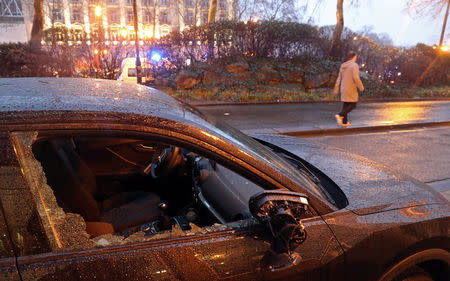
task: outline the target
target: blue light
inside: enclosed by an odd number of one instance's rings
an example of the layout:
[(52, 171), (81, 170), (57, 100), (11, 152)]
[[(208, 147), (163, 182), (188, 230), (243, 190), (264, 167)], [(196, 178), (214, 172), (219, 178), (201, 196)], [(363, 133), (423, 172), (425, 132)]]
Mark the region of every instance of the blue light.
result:
[(155, 62), (159, 62), (162, 58), (162, 56), (159, 52), (155, 51), (152, 51), (151, 54), (151, 60)]

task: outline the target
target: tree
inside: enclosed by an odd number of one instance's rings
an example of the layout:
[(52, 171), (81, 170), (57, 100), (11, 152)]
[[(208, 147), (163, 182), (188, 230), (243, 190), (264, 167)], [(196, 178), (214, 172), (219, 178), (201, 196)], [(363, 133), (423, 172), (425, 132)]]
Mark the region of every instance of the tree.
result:
[(450, 5), (450, 0), (408, 0), (407, 4), (406, 4), (410, 12), (414, 14), (419, 17), (425, 16), (435, 18), (439, 16), (445, 9), (446, 11), (444, 16), (442, 29), (439, 44), (439, 46), (442, 46), (448, 17)]
[(44, 0), (34, 0), (33, 5), (34, 3), (34, 15), (32, 28), (31, 33), (31, 38), (30, 42), (32, 47), (35, 49), (40, 49), (41, 45), (42, 31), (43, 33), (44, 23), (43, 1)]
[(217, 0), (211, 0), (210, 3), (209, 11), (208, 16), (208, 23), (214, 22), (216, 17), (217, 7)]
[[(334, 30), (331, 42), (330, 55), (335, 57), (339, 57), (340, 55), (340, 51), (341, 47), (340, 40), (344, 26), (344, 0), (337, 0), (337, 4), (336, 15), (337, 22)], [(352, 0), (349, 2), (353, 5), (358, 5), (358, 0)]]

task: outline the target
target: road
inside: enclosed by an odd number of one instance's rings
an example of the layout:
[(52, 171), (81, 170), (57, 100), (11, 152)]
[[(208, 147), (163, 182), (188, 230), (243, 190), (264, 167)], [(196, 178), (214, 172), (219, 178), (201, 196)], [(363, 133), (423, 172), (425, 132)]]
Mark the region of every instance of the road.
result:
[[(293, 104), (216, 106), (198, 107), (201, 111), (206, 112), (250, 134), (255, 133), (286, 133), (310, 131), (318, 133), (301, 136), (344, 149), (384, 164), (394, 169), (412, 176), (434, 187), (450, 200), (450, 125), (433, 128), (425, 125), (406, 130), (396, 130), (395, 125), (416, 124), (428, 124), (439, 122), (450, 121), (450, 101), (422, 101), (420, 102), (360, 103), (355, 111), (349, 114), (354, 127), (361, 128), (361, 131), (352, 132), (346, 129), (339, 129), (340, 135), (334, 134), (338, 127), (334, 120), (334, 114), (339, 108), (340, 104)], [(371, 131), (370, 128), (384, 125), (394, 125), (394, 129), (377, 131)]]
[(441, 128), (421, 129), (355, 134), (350, 135), (320, 136), (310, 137), (309, 139), (344, 149), (371, 159), (402, 172), (430, 185), (439, 191), (450, 201), (450, 127), (443, 127)]
[[(282, 104), (246, 105), (202, 106), (198, 107), (201, 111), (211, 114), (235, 127), (248, 133), (270, 133), (291, 132), (313, 130), (335, 129), (339, 128), (336, 123), (334, 116), (340, 109), (340, 103), (324, 103), (316, 104), (307, 103), (303, 104)], [(415, 124), (429, 122), (433, 122), (450, 121), (450, 101), (415, 101), (411, 102), (359, 103), (357, 108), (349, 114), (349, 118), (353, 124), (352, 127), (363, 127), (380, 126), (404, 124)]]

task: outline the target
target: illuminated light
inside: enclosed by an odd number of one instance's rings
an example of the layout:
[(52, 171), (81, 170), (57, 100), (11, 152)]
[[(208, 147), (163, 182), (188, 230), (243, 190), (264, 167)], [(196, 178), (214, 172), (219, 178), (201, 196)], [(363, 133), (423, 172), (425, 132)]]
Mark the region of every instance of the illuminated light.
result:
[(382, 82), (382, 80), (379, 80), (379, 82)]
[(186, 64), (188, 67), (191, 63), (191, 59), (189, 58), (187, 59), (186, 60)]
[(303, 197), (300, 197), (300, 202), (303, 204), (308, 205), (308, 201), (307, 198)]
[(131, 41), (130, 44), (133, 45), (135, 44), (135, 41)]
[(127, 45), (128, 43), (128, 41), (123, 41), (122, 43), (123, 45)]
[(353, 40), (357, 40), (358, 38), (356, 35), (353, 39)]
[(120, 33), (123, 38), (127, 37), (128, 33), (126, 29), (124, 28), (122, 29), (121, 29)]
[(155, 62), (157, 62), (161, 61), (162, 57), (160, 53), (156, 51), (152, 51), (150, 55), (151, 60)]
[(72, 46), (73, 43), (70, 41), (68, 43), (69, 46)]
[(91, 41), (87, 41), (87, 45), (91, 45)]
[(94, 51), (94, 54), (98, 54), (99, 52), (96, 48)]
[(403, 74), (400, 72), (396, 75), (401, 76)]
[(108, 54), (108, 50), (104, 49), (106, 50), (103, 50), (103, 54), (106, 55)]
[(143, 41), (139, 41), (139, 45), (144, 45), (144, 42)]
[(41, 43), (41, 45), (45, 45), (46, 44), (44, 40), (42, 40)]
[(365, 72), (368, 73), (367, 69)]
[(258, 23), (259, 19), (258, 17), (254, 17), (253, 19), (252, 17), (252, 22), (257, 23)]
[(118, 97), (114, 97), (114, 100), (117, 101), (120, 99)]
[(147, 38), (151, 38), (153, 37), (152, 30), (150, 29), (145, 29), (144, 32), (145, 37)]
[(98, 4), (95, 8), (95, 16), (100, 17), (102, 14), (102, 9)]
[(79, 41), (75, 42), (79, 45), (81, 44), (81, 41)]
[(248, 24), (248, 21), (244, 21), (244, 24)]
[(376, 75), (372, 75), (373, 79), (375, 76)]
[(432, 46), (433, 49), (437, 49), (437, 46), (435, 45)]
[(63, 43), (63, 41), (58, 41), (57, 43), (58, 45), (62, 45)]
[(450, 47), (448, 45), (444, 45), (440, 47), (440, 50), (445, 52), (449, 52), (450, 51)]
[(118, 41), (113, 41), (113, 45), (117, 45), (118, 43)]
[(392, 80), (392, 81), (389, 82), (392, 84), (394, 84), (396, 82)]
[(110, 43), (109, 41), (106, 41), (105, 44), (106, 45), (108, 46)]
[(365, 67), (365, 64), (363, 62), (362, 67)]

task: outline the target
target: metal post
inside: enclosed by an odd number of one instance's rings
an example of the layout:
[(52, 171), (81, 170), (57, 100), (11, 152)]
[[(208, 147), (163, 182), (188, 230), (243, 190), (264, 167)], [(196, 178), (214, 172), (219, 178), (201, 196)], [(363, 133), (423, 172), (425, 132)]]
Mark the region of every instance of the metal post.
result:
[(136, 72), (137, 82), (138, 84), (142, 83), (141, 71), (142, 71), (140, 58), (139, 49), (139, 43), (138, 28), (137, 9), (137, 5), (136, 0), (132, 0), (133, 8), (133, 18), (134, 24), (135, 36), (136, 60)]

